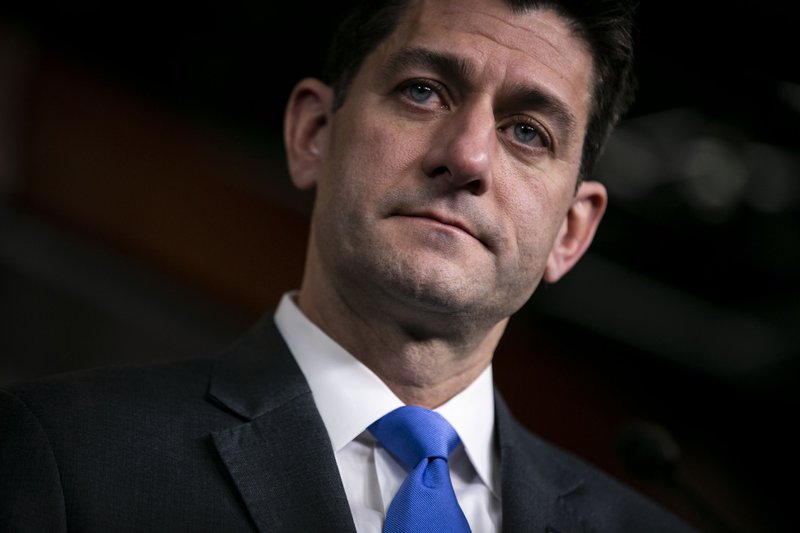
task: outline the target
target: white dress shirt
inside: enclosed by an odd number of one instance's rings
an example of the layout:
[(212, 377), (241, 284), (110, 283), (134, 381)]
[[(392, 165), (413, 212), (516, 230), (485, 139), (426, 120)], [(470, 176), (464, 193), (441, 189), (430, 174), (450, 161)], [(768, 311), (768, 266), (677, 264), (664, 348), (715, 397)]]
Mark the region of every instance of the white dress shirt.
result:
[[(368, 426), (403, 403), (374, 373), (314, 325), (297, 306), (294, 299), (296, 291), (284, 294), (275, 314), (275, 322), (309, 384), (317, 407), (329, 436), (358, 533), (381, 532), (387, 508), (408, 473), (376, 440), (367, 430)], [(450, 456), (449, 465), (454, 488), (459, 503), (473, 531), (490, 533), (500, 531), (501, 509), (500, 499), (499, 456), (494, 437), (494, 401), (491, 365), (472, 384), (445, 404), (436, 409), (455, 428), (462, 442)]]

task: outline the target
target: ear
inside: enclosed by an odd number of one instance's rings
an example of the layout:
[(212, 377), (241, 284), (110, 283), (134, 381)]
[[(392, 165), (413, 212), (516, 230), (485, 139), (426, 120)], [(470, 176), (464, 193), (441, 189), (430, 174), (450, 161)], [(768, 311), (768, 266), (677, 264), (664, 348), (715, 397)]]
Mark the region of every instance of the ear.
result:
[(284, 115), (284, 143), (289, 171), (293, 184), (300, 189), (311, 189), (317, 182), (323, 153), (326, 147), (332, 99), (332, 88), (316, 79), (306, 78), (298, 82), (290, 95)]
[(607, 191), (601, 183), (594, 181), (582, 181), (573, 199), (572, 203), (560, 228), (546, 263), (543, 279), (549, 283), (555, 283), (573, 267), (588, 248), (591, 243), (604, 212), (607, 204)]

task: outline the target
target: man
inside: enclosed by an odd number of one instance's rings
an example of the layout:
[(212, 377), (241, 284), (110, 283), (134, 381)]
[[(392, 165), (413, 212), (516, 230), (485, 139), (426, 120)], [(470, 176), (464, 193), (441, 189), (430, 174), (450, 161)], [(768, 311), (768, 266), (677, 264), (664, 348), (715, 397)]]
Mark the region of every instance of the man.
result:
[[(459, 509), (472, 531), (690, 531), (681, 521), (583, 462), (529, 434), (515, 422), (492, 386), (491, 357), (509, 318), (527, 301), (540, 281), (555, 282), (576, 263), (591, 241), (607, 202), (604, 186), (586, 178), (607, 135), (630, 100), (630, 10), (616, 2), (585, 2), (585, 7), (491, 0), (414, 0), (407, 2), (368, 2), (340, 30), (329, 61), (330, 85), (312, 78), (298, 82), (286, 108), (284, 136), (291, 177), (297, 187), (317, 189), (306, 266), (300, 290), (286, 293), (274, 315), (270, 314), (218, 359), (131, 369), (103, 369), (16, 387), (2, 396), (2, 497), (0, 521), (2, 531), (380, 531), (408, 471), (386, 447), (375, 424), (404, 404), (439, 412), (458, 435), (447, 465)], [(432, 504), (431, 530), (446, 530)]]

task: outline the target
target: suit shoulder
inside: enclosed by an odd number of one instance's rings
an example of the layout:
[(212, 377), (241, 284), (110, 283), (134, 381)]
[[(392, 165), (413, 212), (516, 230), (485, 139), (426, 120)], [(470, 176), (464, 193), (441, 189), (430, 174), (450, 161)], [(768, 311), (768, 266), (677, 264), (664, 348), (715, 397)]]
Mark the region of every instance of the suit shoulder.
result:
[(78, 408), (123, 402), (127, 399), (140, 402), (148, 398), (155, 400), (167, 394), (173, 402), (184, 396), (203, 395), (207, 387), (211, 361), (203, 358), (183, 361), (140, 365), (120, 365), (99, 367), (55, 374), (2, 387), (4, 393), (37, 414), (45, 411), (55, 413)]
[(520, 425), (518, 446), (522, 452), (528, 456), (528, 460), (537, 464), (539, 471), (563, 489), (562, 498), (563, 503), (579, 511), (590, 523), (602, 524), (601, 531), (640, 531), (672, 533), (696, 533), (697, 530), (654, 500), (574, 453), (533, 433)]

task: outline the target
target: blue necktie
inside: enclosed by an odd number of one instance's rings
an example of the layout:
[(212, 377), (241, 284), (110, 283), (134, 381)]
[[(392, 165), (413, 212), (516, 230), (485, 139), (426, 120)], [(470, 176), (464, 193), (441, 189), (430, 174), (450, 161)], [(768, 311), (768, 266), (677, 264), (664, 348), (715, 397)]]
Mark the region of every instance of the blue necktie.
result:
[(394, 457), (410, 471), (388, 508), (383, 533), (409, 533), (436, 532), (469, 533), (470, 527), (457, 501), (450, 477), (448, 465), (448, 456), (460, 442), (457, 433), (441, 415), (428, 409), (416, 406), (404, 406), (390, 412), (367, 428), (387, 450)]

